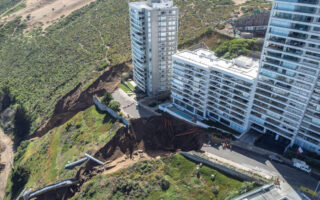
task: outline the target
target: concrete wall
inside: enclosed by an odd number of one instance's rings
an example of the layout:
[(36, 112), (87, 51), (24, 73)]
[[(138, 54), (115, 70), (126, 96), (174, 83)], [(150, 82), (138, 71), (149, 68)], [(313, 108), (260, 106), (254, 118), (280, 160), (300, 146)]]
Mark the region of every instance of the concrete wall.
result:
[(107, 106), (106, 105), (101, 103), (98, 99), (98, 98), (94, 96), (93, 99), (94, 104), (95, 104), (100, 111), (108, 112), (110, 115), (116, 119), (118, 119), (122, 121), (124, 125), (125, 124), (127, 127), (129, 124), (129, 122), (127, 120), (120, 116), (115, 112)]

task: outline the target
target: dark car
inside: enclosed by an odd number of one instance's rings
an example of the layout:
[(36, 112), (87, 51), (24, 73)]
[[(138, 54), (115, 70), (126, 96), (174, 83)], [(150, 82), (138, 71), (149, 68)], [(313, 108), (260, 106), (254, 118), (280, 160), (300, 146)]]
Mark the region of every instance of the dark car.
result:
[(284, 161), (277, 155), (275, 155), (271, 154), (270, 156), (269, 154), (269, 158), (272, 162), (273, 161), (280, 163), (284, 163)]

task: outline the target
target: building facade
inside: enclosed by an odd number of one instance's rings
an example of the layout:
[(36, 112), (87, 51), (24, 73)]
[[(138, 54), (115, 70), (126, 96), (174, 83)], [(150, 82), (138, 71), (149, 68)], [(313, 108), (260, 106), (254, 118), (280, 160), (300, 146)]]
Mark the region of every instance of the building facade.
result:
[(213, 52), (202, 49), (192, 51), (186, 50), (178, 53), (173, 56), (173, 64), (172, 85), (171, 94), (173, 105), (181, 110), (186, 111), (201, 119), (212, 120), (217, 121), (241, 133), (247, 131), (250, 126), (249, 121), (249, 117), (254, 95), (254, 88), (259, 65), (258, 62), (246, 57), (240, 57), (231, 61), (220, 59), (215, 56)]
[(319, 78), (320, 66), (320, 4), (318, 0), (274, 0), (260, 63), (259, 74), (251, 115), (252, 127), (261, 132), (275, 135), (276, 139), (280, 137), (287, 139), (292, 144), (296, 143), (307, 149), (320, 153), (320, 82)]
[(166, 92), (170, 91), (171, 85), (172, 61), (172, 55), (177, 51), (178, 23), (178, 8), (174, 6), (172, 0), (149, 0), (146, 2), (135, 2), (129, 3), (132, 54), (133, 70), (133, 78), (139, 89), (151, 96), (157, 95)]

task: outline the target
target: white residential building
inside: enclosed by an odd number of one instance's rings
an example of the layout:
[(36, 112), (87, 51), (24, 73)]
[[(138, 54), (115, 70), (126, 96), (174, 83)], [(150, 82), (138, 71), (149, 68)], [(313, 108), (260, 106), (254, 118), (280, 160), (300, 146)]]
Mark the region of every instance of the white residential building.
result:
[(258, 61), (247, 57), (242, 56), (230, 61), (222, 59), (216, 57), (213, 52), (203, 49), (199, 49), (194, 51), (187, 50), (177, 53), (173, 56), (172, 95), (173, 105), (180, 109), (188, 112), (201, 119), (208, 119), (220, 122), (225, 125), (241, 133), (247, 131), (250, 126), (249, 121), (249, 117), (254, 95), (254, 88), (259, 65)]
[(320, 68), (320, 5), (319, 0), (274, 0), (263, 50), (260, 64), (259, 75), (251, 119), (253, 123), (253, 128), (261, 132), (274, 135), (278, 140), (279, 136), (286, 139), (292, 144), (296, 143), (307, 149), (320, 153), (320, 80), (319, 76)]
[(135, 2), (129, 3), (132, 52), (132, 59), (134, 68), (133, 73), (133, 78), (138, 88), (145, 92), (151, 96), (170, 91), (171, 84), (172, 62), (172, 55), (177, 51), (178, 15), (178, 8), (174, 6), (172, 0), (149, 0), (145, 2)]

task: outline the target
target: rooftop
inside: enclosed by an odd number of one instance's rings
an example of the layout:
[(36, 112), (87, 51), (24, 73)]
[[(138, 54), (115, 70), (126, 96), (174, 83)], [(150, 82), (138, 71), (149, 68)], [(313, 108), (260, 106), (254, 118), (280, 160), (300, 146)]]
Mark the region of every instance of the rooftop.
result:
[(259, 66), (259, 60), (252, 58), (244, 56), (240, 56), (232, 60), (227, 60), (219, 58), (215, 56), (214, 52), (204, 49), (198, 49), (194, 51), (186, 50), (176, 53), (175, 56), (185, 59), (195, 64), (200, 65), (204, 67), (209, 69), (213, 69), (213, 68), (233, 74), (242, 77), (246, 79), (253, 80), (257, 78)]
[(174, 7), (173, 5), (173, 1), (171, 0), (149, 0), (147, 1), (133, 2), (129, 3), (130, 5), (131, 6), (139, 9), (143, 9), (162, 8), (169, 8)]

